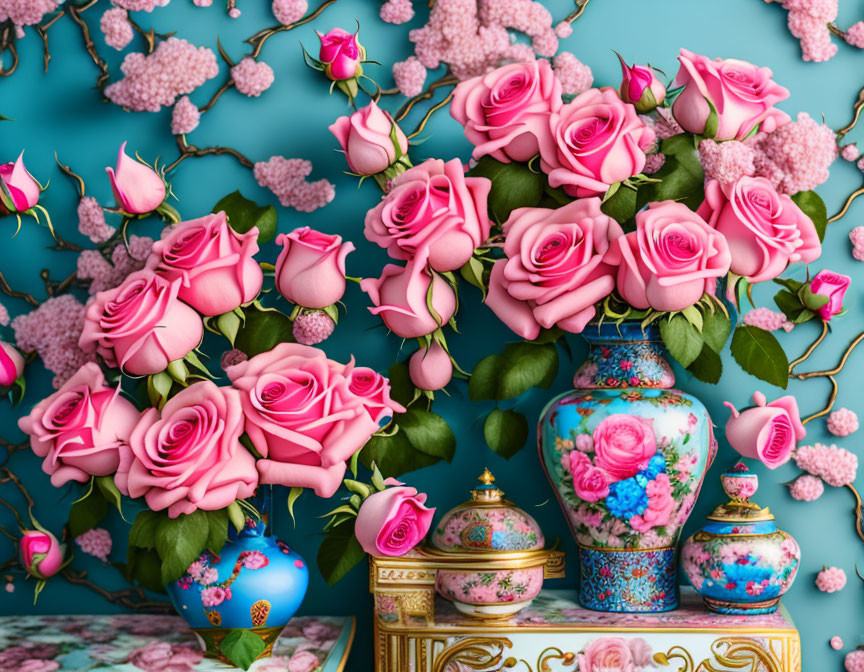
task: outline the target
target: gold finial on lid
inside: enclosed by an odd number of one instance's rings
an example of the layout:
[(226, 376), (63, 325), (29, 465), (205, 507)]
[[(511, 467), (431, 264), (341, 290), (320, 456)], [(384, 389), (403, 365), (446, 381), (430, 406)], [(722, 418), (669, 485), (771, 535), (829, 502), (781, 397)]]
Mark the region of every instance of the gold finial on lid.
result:
[(485, 468), (483, 473), (477, 478), (480, 484), (471, 490), (472, 502), (497, 503), (502, 501), (503, 493), (497, 486), (493, 485), (495, 478), (489, 470)]
[(491, 485), (495, 481), (495, 477), (492, 474), (488, 469), (489, 468), (484, 468), (484, 471), (478, 479), (482, 483), (486, 485)]

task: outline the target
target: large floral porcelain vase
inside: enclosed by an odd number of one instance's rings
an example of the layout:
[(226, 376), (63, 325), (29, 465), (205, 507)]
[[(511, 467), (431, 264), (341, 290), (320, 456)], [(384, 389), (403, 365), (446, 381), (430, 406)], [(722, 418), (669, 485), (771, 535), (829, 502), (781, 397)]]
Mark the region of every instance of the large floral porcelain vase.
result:
[(247, 517), (245, 527), (238, 533), (231, 526), (228, 540), (218, 554), (207, 551), (191, 565), (184, 576), (165, 587), (175, 608), (197, 634), (207, 657), (225, 660), (220, 649), (221, 643), (232, 629), (248, 630), (261, 637), (265, 646), (258, 658), (271, 656), (272, 647), (282, 630), (301, 605), (308, 586), (308, 569), (303, 559), (284, 542), (270, 535), (268, 527), (268, 515), (271, 499), (271, 489), (267, 487), (252, 501), (262, 514), (260, 518)]
[(580, 601), (588, 609), (615, 612), (661, 612), (678, 607), (676, 547), (682, 528), (693, 507), (716, 449), (708, 413), (698, 398), (673, 388), (675, 377), (664, 353), (657, 328), (628, 323), (590, 324), (583, 334), (589, 345), (588, 357), (577, 372), (574, 382), (575, 389), (551, 401), (542, 414), (538, 429), (540, 457), (579, 547), (581, 572)]

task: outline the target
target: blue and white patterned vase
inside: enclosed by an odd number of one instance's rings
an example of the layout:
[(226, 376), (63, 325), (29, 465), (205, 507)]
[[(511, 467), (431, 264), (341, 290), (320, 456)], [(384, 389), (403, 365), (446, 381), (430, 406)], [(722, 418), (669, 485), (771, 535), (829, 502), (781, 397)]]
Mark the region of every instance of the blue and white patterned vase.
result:
[(271, 505), (272, 491), (269, 487), (262, 487), (251, 503), (263, 514), (259, 520), (247, 516), (245, 528), (239, 533), (229, 524), (229, 538), (218, 555), (206, 550), (189, 568), (182, 578), (165, 586), (174, 608), (189, 624), (199, 637), (206, 656), (225, 661), (220, 651), (220, 644), (230, 630), (238, 628), (250, 630), (262, 638), (266, 646), (259, 658), (270, 656), (272, 648), (282, 630), (301, 605), (308, 586), (308, 569), (303, 559), (284, 542), (271, 536), (268, 527), (268, 515)]
[(676, 379), (665, 358), (657, 328), (628, 323), (589, 324), (583, 333), (589, 345), (588, 357), (576, 373), (573, 390), (550, 402), (542, 414), (538, 429), (540, 458), (579, 547), (581, 565), (580, 600), (585, 608), (613, 612), (660, 612), (676, 608), (679, 601), (677, 581), (676, 546), (684, 524), (690, 514), (716, 450), (710, 418), (703, 404), (691, 395), (672, 388)]

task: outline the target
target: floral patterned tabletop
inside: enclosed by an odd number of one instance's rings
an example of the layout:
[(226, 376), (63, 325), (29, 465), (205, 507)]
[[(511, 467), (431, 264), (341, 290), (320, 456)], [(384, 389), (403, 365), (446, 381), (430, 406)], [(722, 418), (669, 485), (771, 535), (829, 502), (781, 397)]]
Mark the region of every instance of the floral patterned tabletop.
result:
[[(217, 661), (203, 659), (193, 633), (180, 617), (131, 614), (122, 615), (76, 616), (57, 615), (11, 616), (0, 618), (0, 672), (110, 671), (117, 672), (147, 672), (226, 671), (235, 669)], [(350, 617), (299, 617), (291, 620), (274, 647), (273, 657), (257, 661), (250, 669), (254, 672), (342, 672), (354, 635), (355, 621)]]

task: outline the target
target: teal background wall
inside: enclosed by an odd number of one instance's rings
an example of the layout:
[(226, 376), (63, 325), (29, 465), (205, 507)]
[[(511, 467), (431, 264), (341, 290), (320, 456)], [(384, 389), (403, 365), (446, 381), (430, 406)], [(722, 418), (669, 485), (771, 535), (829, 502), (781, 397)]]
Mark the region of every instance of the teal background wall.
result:
[[(276, 83), (257, 101), (229, 91), (189, 138), (198, 145), (229, 144), (257, 161), (275, 154), (312, 160), (315, 179), (326, 177), (336, 185), (336, 201), (311, 215), (279, 208), (280, 232), (305, 224), (352, 239), (359, 250), (348, 259), (349, 275), (376, 275), (386, 262), (385, 252), (362, 238), (363, 215), (381, 195), (371, 181), (358, 190), (355, 179), (343, 174), (344, 163), (326, 126), (347, 110), (344, 97), (327, 93), (327, 83), (303, 65), (299, 43), (316, 50), (315, 27), (323, 32), (336, 25), (350, 29), (358, 19), (369, 56), (385, 65), (367, 69), (385, 88), (392, 86), (390, 65), (412, 53), (407, 30), (425, 23), (425, 2), (414, 0), (419, 14), (408, 26), (390, 26), (377, 19), (379, 0), (341, 0), (310, 25), (271, 38), (260, 57), (275, 69)], [(863, 54), (841, 44), (839, 55), (827, 64), (802, 63), (798, 44), (786, 29), (786, 12), (758, 0), (694, 1), (594, 0), (562, 46), (592, 67), (597, 85), (617, 85), (620, 75), (614, 48), (629, 61), (648, 62), (672, 75), (679, 46), (712, 56), (735, 57), (770, 67), (792, 94), (781, 106), (791, 115), (804, 110), (835, 128), (845, 125), (862, 80)], [(169, 113), (128, 113), (103, 101), (93, 87), (95, 72), (72, 22), (64, 18), (49, 31), (53, 60), (43, 75), (41, 42), (33, 31), (20, 43), (21, 65), (16, 75), (0, 81), (0, 113), (17, 121), (0, 124), (0, 161), (10, 161), (25, 147), (28, 168), (41, 180), (53, 180), (43, 199), (63, 237), (78, 241), (75, 193), (54, 165), (53, 151), (85, 177), (89, 192), (106, 205), (112, 201), (104, 167), (112, 164), (122, 140), (147, 159), (176, 157)], [(780, 524), (800, 541), (805, 558), (795, 586), (785, 600), (801, 631), (806, 672), (842, 670), (842, 656), (828, 648), (828, 638), (841, 634), (849, 649), (864, 643), (862, 585), (853, 575), (864, 546), (855, 534), (850, 493), (830, 488), (817, 503), (794, 502), (783, 485), (798, 473), (789, 464), (772, 473), (760, 468), (760, 503), (771, 506)], [(538, 518), (549, 538), (560, 537), (565, 551), (576, 549), (539, 464), (533, 443), (507, 462), (484, 446), (480, 419), (489, 405), (468, 402), (465, 384), (455, 382), (434, 406), (450, 422), (459, 440), (455, 459), (407, 476), (407, 481), (425, 491), (440, 513), (464, 500), (474, 478), (488, 465), (510, 497)], [(215, 49), (217, 36), (235, 61), (247, 51), (241, 40), (275, 21), (265, 0), (241, 0), (242, 18), (230, 21), (220, 7), (199, 10), (187, 0), (176, 0), (168, 7), (135, 17), (142, 23)], [(185, 219), (203, 215), (225, 194), (239, 188), (247, 197), (279, 206), (273, 194), (258, 187), (251, 173), (228, 157), (187, 160), (172, 177), (178, 208)], [(75, 253), (48, 251), (52, 241), (49, 232), (28, 222), (13, 240), (14, 219), (0, 220), (0, 268), (16, 287), (43, 296), (39, 270), (48, 266), (56, 279), (74, 270)], [(853, 276), (848, 315), (835, 321), (829, 341), (813, 359), (814, 367), (828, 367), (862, 326), (864, 268), (851, 258), (847, 234), (864, 212), (857, 204), (845, 219), (829, 227), (824, 254), (815, 268), (828, 267)], [(399, 356), (400, 340), (385, 333), (366, 309), (366, 296), (353, 284), (345, 299), (350, 310), (325, 348), (331, 357), (344, 360), (353, 353), (358, 361), (384, 370)], [(334, 588), (328, 588), (315, 570), (303, 612), (358, 615), (359, 628), (350, 670), (371, 671), (371, 608), (365, 568), (359, 567)], [(461, 333), (449, 339), (457, 359), (467, 369), (514, 337), (480, 302), (480, 294), (468, 286), (459, 318)], [(116, 609), (89, 592), (56, 579), (50, 582), (34, 608), (29, 584), (17, 581), (15, 593), (0, 592), (0, 613), (110, 612)], [(727, 352), (722, 383), (714, 388), (681, 373), (678, 385), (703, 399), (718, 424), (726, 421), (725, 399), (744, 406), (755, 388), (776, 396), (779, 392), (742, 373)], [(73, 497), (51, 488), (34, 455), (20, 452), (10, 462), (38, 499), (38, 518), (59, 531)], [(298, 504), (295, 528), (283, 507), (276, 523), (278, 532), (313, 563), (319, 541), (320, 515), (333, 505), (306, 494)], [(458, 125), (443, 111), (435, 116), (411, 154), (416, 163), (428, 157), (469, 159), (470, 149)], [(21, 410), (0, 404), (0, 435), (18, 442), (17, 416), (50, 391), (50, 377), (37, 363), (28, 369), (28, 394)], [(515, 404), (534, 419), (547, 399), (567, 389), (583, 350), (579, 337), (570, 336), (575, 361), (564, 358), (553, 390), (531, 392)], [(854, 165), (836, 162), (830, 181), (818, 189), (833, 212), (862, 180)], [(721, 498), (717, 475), (735, 459), (721, 433), (721, 450), (691, 521), (690, 530)], [(861, 381), (864, 352), (859, 352), (842, 375), (838, 403), (864, 415)], [(823, 564), (841, 566), (851, 578), (846, 590), (833, 596), (817, 592), (812, 581)], [(828, 395), (827, 381), (790, 384), (805, 414), (820, 409)], [(83, 554), (75, 562), (108, 588), (124, 586), (116, 572)], [(779, 338), (793, 357), (819, 332), (812, 323)], [(122, 57), (102, 43), (96, 8), (85, 15), (115, 76)], [(863, 0), (843, 1), (839, 25), (847, 26), (864, 16)], [(115, 535), (114, 559), (123, 560), (125, 524), (116, 516), (109, 525)], [(226, 77), (224, 63), (219, 77), (192, 95), (202, 105)], [(572, 10), (572, 2), (546, 0), (557, 21)], [(808, 424), (808, 440), (829, 441), (822, 421)], [(556, 587), (574, 587), (577, 568), (571, 561), (568, 579), (554, 583)], [(863, 431), (839, 443), (857, 453)], [(25, 303), (0, 296), (14, 315), (26, 309)], [(756, 292), (757, 304), (770, 305), (770, 287)], [(13, 552), (5, 537), (0, 542), (0, 560)], [(422, 113), (413, 113), (402, 126), (410, 132)], [(261, 258), (275, 259), (276, 247), (270, 244)]]

